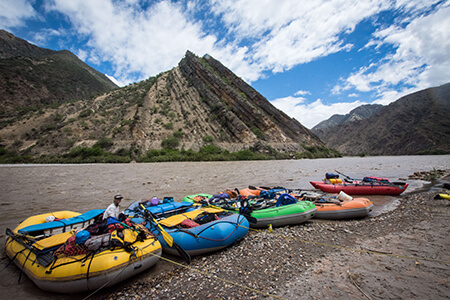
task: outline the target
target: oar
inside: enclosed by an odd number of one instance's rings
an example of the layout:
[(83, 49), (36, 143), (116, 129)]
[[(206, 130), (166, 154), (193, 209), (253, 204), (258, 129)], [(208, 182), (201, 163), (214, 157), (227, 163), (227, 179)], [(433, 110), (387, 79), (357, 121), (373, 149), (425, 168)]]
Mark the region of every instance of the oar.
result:
[(358, 179), (354, 179), (336, 170), (334, 171), (341, 175), (345, 177), (350, 180), (360, 180)]
[(173, 239), (162, 227), (156, 220), (152, 212), (148, 211), (148, 209), (144, 206), (142, 204), (140, 205), (145, 211), (149, 212), (149, 215), (152, 219), (155, 224), (156, 224), (160, 231), (163, 236), (164, 239), (169, 246), (170, 247), (174, 246), (173, 245)]
[(247, 187), (252, 190), (256, 190), (271, 189), (267, 187), (262, 187), (260, 188), (250, 185)]
[(282, 189), (292, 191), (316, 191), (316, 189), (302, 188), (289, 188), (277, 186), (278, 187), (260, 187), (260, 188), (253, 186), (250, 185), (248, 188), (252, 190), (261, 190), (261, 191), (265, 190), (278, 189)]
[(190, 264), (191, 260), (191, 258), (189, 254), (180, 246), (174, 242), (172, 237), (164, 230), (162, 226), (158, 223), (154, 217), (153, 213), (146, 208), (146, 207), (141, 204), (141, 206), (144, 210), (148, 212), (154, 223), (156, 224), (164, 239), (169, 246), (170, 247), (174, 247), (177, 251), (179, 254), (187, 264)]

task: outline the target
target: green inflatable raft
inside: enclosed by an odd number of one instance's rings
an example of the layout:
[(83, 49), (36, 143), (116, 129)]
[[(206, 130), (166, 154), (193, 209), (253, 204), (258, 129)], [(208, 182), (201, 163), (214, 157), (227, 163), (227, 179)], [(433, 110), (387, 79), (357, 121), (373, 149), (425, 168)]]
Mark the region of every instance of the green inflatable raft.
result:
[(214, 202), (214, 196), (207, 194), (199, 194), (187, 196), (182, 200), (201, 203), (221, 208), (234, 213), (240, 213), (247, 217), (251, 228), (268, 228), (270, 224), (273, 227), (277, 227), (289, 225), (294, 225), (303, 223), (314, 217), (316, 210), (316, 205), (309, 201), (299, 201), (288, 194), (281, 194), (278, 198), (266, 199), (262, 198), (252, 199), (245, 201), (227, 198), (219, 199)]

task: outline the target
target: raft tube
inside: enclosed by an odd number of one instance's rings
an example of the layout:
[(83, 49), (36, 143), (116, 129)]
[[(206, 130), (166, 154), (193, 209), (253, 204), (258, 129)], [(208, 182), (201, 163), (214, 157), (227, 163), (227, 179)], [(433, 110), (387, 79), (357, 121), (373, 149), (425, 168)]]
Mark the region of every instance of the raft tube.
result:
[(373, 203), (369, 199), (365, 198), (355, 198), (349, 201), (341, 202), (341, 204), (329, 203), (315, 203), (317, 211), (314, 217), (317, 219), (331, 219), (335, 220), (344, 219), (353, 219), (367, 217), (373, 208)]
[(87, 254), (72, 256), (53, 257), (53, 252), (57, 249), (70, 237), (75, 234), (75, 230), (54, 235), (37, 240), (31, 236), (19, 233), (19, 229), (34, 225), (41, 220), (45, 220), (47, 216), (52, 215), (58, 218), (80, 216), (77, 212), (64, 211), (30, 217), (13, 230), (7, 229), (6, 254), (38, 287), (44, 290), (57, 293), (76, 293), (92, 291), (113, 285), (150, 268), (158, 261), (162, 251), (161, 245), (155, 237), (148, 237), (142, 241), (133, 242), (133, 253), (127, 252), (123, 247), (112, 250), (108, 249), (89, 256)]
[(408, 183), (396, 182), (388, 184), (380, 183), (365, 183), (361, 182), (357, 183), (350, 183), (334, 184), (328, 183), (321, 181), (309, 181), (314, 187), (323, 191), (327, 193), (335, 193), (337, 194), (342, 191), (350, 195), (399, 195), (405, 191), (408, 186)]

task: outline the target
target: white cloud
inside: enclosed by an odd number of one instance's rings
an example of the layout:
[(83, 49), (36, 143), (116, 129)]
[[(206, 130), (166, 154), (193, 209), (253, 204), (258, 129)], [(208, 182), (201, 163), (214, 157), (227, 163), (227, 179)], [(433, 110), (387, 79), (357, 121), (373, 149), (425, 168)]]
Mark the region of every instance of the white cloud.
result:
[(82, 50), (89, 53), (87, 59), (92, 62), (110, 61), (115, 69), (114, 77), (123, 82), (132, 74), (141, 74), (141, 80), (175, 67), (188, 49), (199, 55), (208, 53), (214, 56), (239, 72), (246, 74), (248, 78), (257, 78), (257, 72), (246, 64), (246, 48), (237, 48), (231, 44), (217, 47), (217, 38), (213, 35), (204, 33), (200, 22), (192, 19), (183, 10), (182, 5), (168, 1), (160, 1), (149, 6), (145, 11), (140, 8), (139, 3), (112, 2), (108, 0), (89, 1), (85, 0), (75, 0), (71, 1), (55, 0), (46, 8), (65, 14), (72, 23), (77, 36), (88, 38), (87, 47)]
[[(282, 72), (296, 66), (336, 52), (350, 50), (354, 45), (343, 43), (338, 35), (351, 32), (360, 21), (388, 7), (390, 3), (383, 0), (357, 1), (339, 0), (304, 2), (284, 0), (280, 1), (241, 0), (229, 1), (210, 1), (208, 8), (218, 16), (227, 24), (229, 35), (220, 41), (212, 28), (207, 28), (208, 20), (198, 20), (193, 17), (201, 2), (196, 0), (183, 2), (160, 1), (152, 4), (144, 11), (140, 9), (139, 1), (123, 1), (99, 0), (95, 1), (81, 0), (55, 0), (46, 5), (49, 10), (57, 11), (67, 16), (73, 25), (77, 35), (88, 39), (89, 48), (83, 49), (91, 54), (86, 58), (91, 62), (98, 62), (98, 58), (104, 61), (111, 61), (115, 69), (114, 77), (125, 78), (131, 73), (142, 74), (140, 80), (169, 69), (176, 65), (188, 49), (201, 56), (207, 52), (220, 61), (249, 83), (264, 76), (263, 71)], [(238, 45), (245, 38), (251, 39), (250, 44)]]
[(78, 51), (76, 53), (77, 57), (81, 60), (86, 61), (86, 60), (88, 56), (88, 55), (87, 51), (81, 50), (83, 49), (78, 49)]
[[(362, 92), (376, 91), (379, 103), (387, 104), (410, 92), (446, 83), (450, 80), (450, 30), (450, 8), (447, 4), (433, 13), (421, 16), (413, 20), (405, 27), (394, 25), (387, 28), (381, 29), (374, 33), (374, 39), (365, 47), (369, 48), (373, 45), (392, 45), (395, 49), (394, 53), (388, 55), (381, 61), (362, 68), (345, 79), (343, 83), (332, 88), (335, 93), (353, 88)], [(405, 1), (404, 7), (411, 9), (411, 3), (407, 6)]]
[(23, 0), (2, 0), (0, 3), (0, 28), (5, 29), (9, 31), (14, 27), (20, 27), (25, 26), (25, 21), (28, 19), (34, 19), (39, 17), (29, 1)]
[(114, 77), (107, 74), (104, 75), (107, 77), (114, 83), (118, 86), (125, 86), (126, 84), (125, 82), (121, 82), (119, 81), (115, 78)]
[(276, 73), (286, 71), (299, 64), (303, 64), (339, 51), (349, 51), (354, 45), (343, 43), (339, 35), (352, 32), (357, 24), (364, 19), (389, 7), (390, 3), (382, 0), (362, 1), (355, 2), (343, 0), (321, 1), (294, 1), (286, 0), (274, 1), (246, 0), (224, 1), (215, 0), (212, 10), (221, 17), (228, 26), (230, 33), (235, 35), (237, 39), (249, 38), (258, 40), (251, 47), (252, 60), (263, 70), (270, 70)]
[[(344, 76), (340, 84), (333, 87), (333, 94), (349, 91), (348, 97), (358, 97), (358, 92), (375, 92), (379, 102), (393, 101), (405, 93), (449, 81), (450, 75), (449, 52), (450, 2), (435, 0), (320, 0), (312, 1), (272, 0), (187, 0), (183, 1), (95, 0), (49, 0), (44, 2), (46, 12), (63, 16), (72, 28), (43, 31), (43, 35), (35, 34), (35, 40), (43, 42), (50, 37), (60, 35), (62, 40), (72, 35), (77, 41), (89, 41), (79, 48), (71, 44), (70, 49), (85, 61), (98, 65), (106, 62), (114, 68), (109, 77), (122, 86), (136, 80), (144, 79), (175, 67), (188, 49), (201, 56), (207, 52), (248, 82), (256, 81), (271, 72), (283, 72), (301, 64), (305, 64), (334, 53), (353, 50), (354, 45), (343, 41), (347, 34), (352, 33), (359, 23), (371, 19), (378, 28), (371, 41), (357, 51), (381, 51), (386, 44), (395, 50), (380, 60), (359, 68), (351, 74)], [(300, 90), (293, 97), (273, 100), (277, 104), (287, 108), (285, 112), (295, 111), (297, 119), (309, 127), (336, 113), (346, 113), (361, 103), (356, 102), (326, 105), (320, 99), (310, 104), (302, 96), (311, 95), (308, 91)], [(2, 0), (0, 4), (0, 26), (21, 26), (28, 18), (42, 18), (31, 6), (32, 1), (18, 0)], [(377, 19), (379, 12), (396, 10), (397, 17), (391, 27), (385, 27), (382, 19)], [(208, 18), (198, 20), (198, 12)], [(226, 28), (214, 28), (225, 24)], [(145, 11), (140, 5), (145, 2)], [(314, 92), (312, 87), (304, 87)]]
[(308, 91), (301, 90), (297, 91), (294, 95), (295, 96), (301, 96), (308, 95), (312, 94)]
[(303, 125), (308, 128), (312, 128), (320, 122), (331, 117), (333, 114), (346, 114), (353, 109), (359, 106), (368, 103), (357, 101), (345, 103), (340, 103), (324, 104), (322, 100), (318, 99), (310, 104), (306, 103), (305, 98), (299, 97), (291, 97), (281, 98), (270, 101), (274, 106), (283, 111), (291, 117), (295, 118)]

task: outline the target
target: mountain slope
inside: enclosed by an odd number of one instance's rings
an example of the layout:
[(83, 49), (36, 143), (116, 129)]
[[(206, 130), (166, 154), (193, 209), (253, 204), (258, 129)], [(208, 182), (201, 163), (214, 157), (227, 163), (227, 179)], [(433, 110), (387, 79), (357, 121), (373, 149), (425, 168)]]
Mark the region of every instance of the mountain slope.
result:
[(337, 127), (333, 127), (322, 130), (318, 134), (327, 145), (346, 155), (356, 155), (362, 153), (370, 155), (408, 155), (422, 153), (450, 153), (450, 121), (448, 117), (450, 112), (450, 83), (438, 87), (426, 89), (403, 97), (380, 110), (368, 119), (346, 123)]
[(350, 111), (348, 114), (344, 115), (335, 114), (328, 119), (321, 122), (312, 128), (311, 131), (318, 135), (320, 138), (321, 130), (332, 127), (338, 126), (346, 122), (351, 122), (353, 121), (366, 119), (370, 117), (384, 106), (376, 104), (368, 104), (366, 105), (362, 105)]
[(57, 104), (85, 98), (112, 90), (118, 87), (104, 75), (90, 67), (67, 50), (55, 51), (38, 47), (27, 42), (3, 30), (0, 30), (0, 90), (4, 92), (0, 93), (0, 108), (2, 112), (1, 117), (16, 117), (18, 111), (27, 110), (33, 107), (37, 108), (42, 105)]
[(97, 97), (63, 104), (58, 107), (48, 107), (38, 112), (30, 112), (17, 121), (0, 129), (1, 143), (9, 149), (34, 156), (44, 154), (63, 154), (80, 145), (89, 147), (105, 138), (110, 139), (109, 151), (119, 153), (130, 152), (133, 157), (144, 154), (152, 149), (159, 149), (168, 146), (173, 148), (199, 150), (202, 146), (212, 144), (232, 152), (250, 148), (263, 153), (272, 151), (289, 152), (324, 151), (324, 156), (332, 156), (337, 154), (327, 150), (323, 142), (298, 122), (272, 106), (265, 98), (216, 60), (209, 56), (200, 58), (188, 51), (177, 67), (141, 82), (109, 92)]

